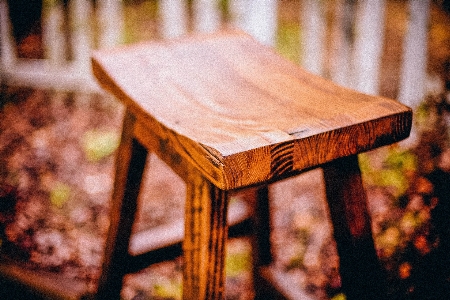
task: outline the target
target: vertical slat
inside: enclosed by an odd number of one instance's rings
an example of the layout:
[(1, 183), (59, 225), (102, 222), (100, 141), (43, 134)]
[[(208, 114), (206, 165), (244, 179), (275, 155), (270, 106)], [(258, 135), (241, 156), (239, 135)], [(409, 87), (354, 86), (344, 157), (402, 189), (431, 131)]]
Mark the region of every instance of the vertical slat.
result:
[(425, 89), (427, 58), (427, 39), (429, 16), (430, 0), (409, 0), (409, 17), (408, 28), (404, 42), (403, 60), (400, 78), (400, 87), (398, 99), (404, 104), (414, 108), (422, 101), (425, 94)]
[(147, 154), (147, 150), (133, 138), (133, 129), (135, 121), (135, 117), (128, 111), (125, 116), (121, 141), (118, 151), (116, 161), (116, 171), (115, 180), (110, 217), (110, 226), (107, 239), (104, 262), (101, 277), (99, 283), (97, 295), (97, 299), (120, 299), (120, 293), (122, 285), (122, 278), (127, 273), (129, 253), (128, 253), (130, 237), (137, 207), (137, 201), (143, 172), (146, 161)]
[(355, 4), (353, 0), (336, 0), (334, 8), (334, 19), (332, 28), (330, 57), (331, 61), (330, 70), (330, 74), (331, 80), (345, 87), (351, 87), (351, 53), (353, 41), (352, 26), (353, 28), (353, 12)]
[(231, 0), (229, 3), (229, 7), (232, 17), (232, 22), (236, 27), (245, 31), (262, 43), (271, 46), (275, 46), (277, 26), (277, 8), (278, 2), (275, 0)]
[(181, 36), (187, 32), (187, 2), (182, 0), (161, 0), (159, 3), (159, 12), (161, 19), (162, 24), (161, 25), (163, 38), (169, 39)]
[(301, 19), (300, 19), (302, 31), (301, 42), (302, 52), (301, 65), (307, 70), (318, 75), (323, 75), (323, 71), (326, 40), (325, 41), (326, 26), (326, 22), (324, 8), (325, 3), (323, 1), (311, 0), (302, 1), (301, 15)]
[(90, 57), (92, 46), (92, 28), (91, 24), (92, 6), (91, 1), (87, 0), (71, 0), (69, 8), (71, 28), (71, 45), (73, 56), (73, 60), (79, 71), (81, 76), (87, 76), (90, 72)]
[(231, 17), (231, 22), (235, 27), (240, 29), (242, 30), (246, 30), (247, 28), (246, 19), (247, 13), (248, 15), (249, 7), (250, 3), (249, 0), (229, 0), (229, 9)]
[(106, 48), (111, 47), (117, 45), (121, 42), (122, 37), (123, 25), (123, 12), (122, 1), (118, 0), (97, 0), (97, 21), (99, 25), (99, 31), (98, 44), (99, 48)]
[(349, 300), (356, 299), (386, 299), (386, 287), (382, 269), (377, 257), (372, 237), (370, 217), (367, 208), (367, 202), (356, 155), (338, 159), (323, 166), (326, 192), (338, 252), (340, 259), (340, 271), (343, 289)]
[(12, 34), (11, 25), (9, 20), (7, 0), (0, 0), (0, 51), (1, 58), (0, 65), (1, 69), (9, 68), (13, 66), (16, 60), (16, 53), (13, 39)]
[(381, 65), (381, 57), (383, 48), (384, 32), (385, 1), (368, 0), (356, 2), (349, 0), (340, 0), (335, 3), (334, 14), (333, 31), (331, 45), (331, 65), (330, 71), (331, 79), (337, 83), (369, 94), (378, 94), (379, 84), (379, 72)]
[(185, 221), (185, 238), (183, 244), (184, 259), (183, 286), (183, 299), (224, 299), (224, 267), (225, 249), (227, 234), (227, 224), (226, 220), (227, 210), (227, 192), (219, 189), (210, 183), (193, 169), (187, 181), (187, 191)]
[(194, 27), (196, 31), (201, 32), (213, 32), (218, 29), (220, 25), (220, 20), (219, 1), (215, 0), (196, 0), (193, 2), (194, 18)]
[(62, 1), (44, 1), (43, 10), (43, 44), (45, 57), (50, 64), (54, 66), (59, 66), (64, 64), (66, 60), (67, 47), (64, 29), (64, 6)]
[(275, 46), (276, 39), (277, 23), (277, 0), (253, 0), (251, 3), (248, 17), (247, 28), (248, 32), (260, 42), (266, 45)]
[(377, 95), (379, 86), (379, 73), (381, 62), (381, 57), (383, 48), (384, 30), (385, 1), (381, 0), (366, 0), (357, 2), (357, 6), (355, 28), (355, 39), (353, 63), (354, 69), (353, 76), (354, 88), (359, 91), (368, 94)]

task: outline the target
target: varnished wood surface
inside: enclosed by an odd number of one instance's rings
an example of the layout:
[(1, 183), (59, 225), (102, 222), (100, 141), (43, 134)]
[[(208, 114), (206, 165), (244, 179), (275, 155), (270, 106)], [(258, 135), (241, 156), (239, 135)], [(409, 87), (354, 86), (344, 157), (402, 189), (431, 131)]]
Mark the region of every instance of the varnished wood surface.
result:
[(183, 299), (189, 300), (194, 299), (225, 299), (224, 290), (225, 272), (224, 267), (225, 253), (225, 242), (227, 238), (228, 230), (227, 222), (228, 192), (219, 189), (209, 182), (196, 170), (192, 170), (189, 175), (189, 179), (186, 183), (187, 187), (185, 221), (185, 238), (183, 242), (184, 261), (183, 270)]
[(409, 135), (411, 124), (411, 110), (395, 101), (361, 94), (338, 86), (319, 77), (311, 75), (292, 63), (282, 58), (269, 48), (261, 45), (245, 34), (232, 32), (205, 36), (197, 36), (174, 41), (143, 43), (95, 53), (93, 57), (93, 71), (101, 85), (114, 94), (127, 105), (143, 125), (150, 128), (159, 127), (158, 133), (178, 153), (199, 169), (209, 180), (222, 189), (231, 189), (266, 181), (297, 171), (330, 161), (336, 158), (357, 153), (404, 139)]

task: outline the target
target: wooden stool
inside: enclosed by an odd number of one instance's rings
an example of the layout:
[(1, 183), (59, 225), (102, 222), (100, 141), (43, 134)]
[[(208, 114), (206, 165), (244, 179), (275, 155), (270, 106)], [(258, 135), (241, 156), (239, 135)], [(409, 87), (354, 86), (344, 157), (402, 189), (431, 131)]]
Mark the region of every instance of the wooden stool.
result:
[(324, 171), (327, 195), (338, 250), (343, 288), (349, 299), (382, 299), (383, 289), (381, 269), (376, 256), (371, 233), (371, 227), (356, 154), (402, 140), (409, 135), (412, 117), (412, 110), (395, 101), (366, 95), (340, 87), (327, 80), (310, 74), (244, 34), (235, 31), (207, 36), (197, 36), (175, 41), (144, 43), (95, 53), (93, 57), (93, 71), (100, 84), (126, 105), (126, 112), (121, 143), (118, 151), (110, 233), (108, 237), (104, 269), (99, 288), (99, 298), (106, 299), (118, 298), (125, 265), (140, 183), (148, 150), (154, 152), (174, 170), (187, 184), (185, 219), (183, 290), (183, 299), (224, 299), (224, 258), (227, 233), (227, 196), (229, 191), (252, 186), (258, 186), (255, 203), (256, 244), (254, 253), (255, 266), (270, 265), (268, 197), (267, 184), (315, 167), (322, 167)]

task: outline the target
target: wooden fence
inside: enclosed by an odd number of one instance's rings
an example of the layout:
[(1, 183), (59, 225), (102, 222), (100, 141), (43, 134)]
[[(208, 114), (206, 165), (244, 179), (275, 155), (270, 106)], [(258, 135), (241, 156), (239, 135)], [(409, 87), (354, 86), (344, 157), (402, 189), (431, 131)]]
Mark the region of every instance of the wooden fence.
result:
[[(384, 45), (385, 20), (387, 0), (369, 0), (361, 1), (339, 0), (327, 1), (305, 0), (175, 0), (146, 0), (157, 4), (157, 26), (160, 37), (168, 39), (177, 37), (193, 31), (211, 32), (227, 26), (242, 28), (264, 44), (276, 46), (280, 38), (280, 27), (279, 13), (282, 7), (288, 5), (297, 11), (290, 12), (298, 16), (299, 40), (294, 53), (301, 53), (299, 61), (304, 68), (319, 75), (327, 77), (340, 84), (371, 94), (379, 94), (381, 57)], [(42, 20), (45, 59), (34, 60), (18, 59), (12, 35), (6, 0), (0, 0), (0, 25), (1, 47), (0, 73), (2, 81), (14, 84), (67, 90), (98, 91), (90, 72), (90, 53), (92, 49), (113, 46), (123, 42), (124, 26), (124, 8), (131, 1), (109, 0), (96, 0), (95, 5), (90, 0), (70, 0), (66, 6), (60, 1), (44, 1)], [(399, 78), (398, 100), (414, 107), (422, 100), (426, 90), (427, 41), (430, 0), (408, 0), (408, 7), (410, 16), (403, 44), (401, 70)], [(67, 46), (67, 31), (62, 30), (66, 13), (69, 17), (70, 41)], [(66, 59), (69, 45), (73, 56)]]

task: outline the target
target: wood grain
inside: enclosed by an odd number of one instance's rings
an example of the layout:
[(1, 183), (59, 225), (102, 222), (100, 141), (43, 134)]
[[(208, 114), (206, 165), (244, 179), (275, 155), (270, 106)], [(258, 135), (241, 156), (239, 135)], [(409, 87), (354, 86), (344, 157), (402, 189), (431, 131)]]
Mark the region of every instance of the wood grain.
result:
[(225, 273), (224, 269), (225, 249), (225, 242), (227, 238), (227, 207), (228, 205), (227, 192), (219, 189), (206, 180), (198, 171), (192, 170), (187, 183), (187, 191), (185, 221), (185, 238), (183, 244), (184, 259), (183, 282), (183, 299), (224, 299), (224, 283)]
[(100, 84), (123, 101), (144, 125), (150, 128), (159, 127), (156, 134), (167, 139), (176, 152), (200, 170), (209, 180), (222, 189), (231, 189), (268, 181), (341, 157), (354, 154), (404, 139), (409, 135), (412, 115), (410, 109), (395, 101), (386, 98), (370, 96), (340, 87), (324, 79), (308, 73), (294, 64), (282, 58), (271, 49), (261, 45), (244, 33), (230, 32), (165, 42), (150, 42), (97, 52), (93, 55), (93, 70)]
[[(124, 127), (130, 136), (163, 159), (187, 184), (184, 251), (183, 293), (184, 299), (224, 299), (224, 262), (227, 231), (227, 191), (257, 184), (266, 184), (313, 167), (323, 166), (329, 204), (340, 256), (343, 286), (349, 298), (378, 296), (382, 284), (370, 229), (370, 224), (356, 154), (377, 147), (400, 141), (409, 135), (412, 121), (412, 110), (393, 100), (361, 94), (338, 86), (329, 81), (306, 72), (294, 64), (283, 59), (269, 48), (261, 45), (247, 35), (239, 32), (228, 32), (214, 35), (191, 37), (174, 41), (144, 43), (95, 53), (93, 57), (93, 71), (101, 85), (121, 100), (134, 120), (132, 128)], [(269, 203), (267, 186), (262, 186), (254, 196), (252, 204), (255, 208), (255, 270), (271, 263)], [(118, 156), (130, 161), (130, 142), (126, 138)], [(125, 165), (119, 161), (117, 180), (125, 180)], [(124, 188), (119, 183), (115, 200), (121, 205), (119, 194)], [(107, 255), (106, 262), (113, 265)], [(373, 285), (371, 276), (377, 280)]]

